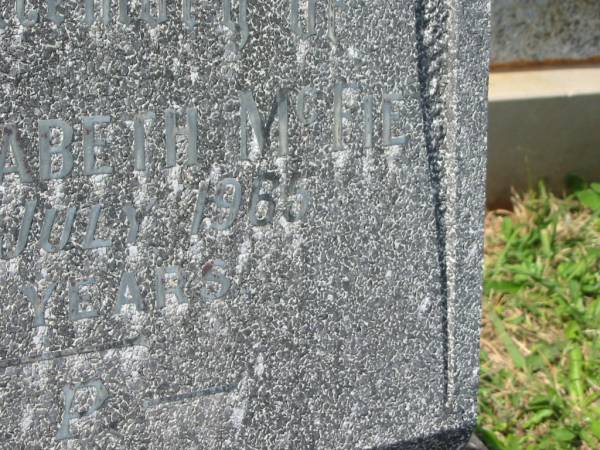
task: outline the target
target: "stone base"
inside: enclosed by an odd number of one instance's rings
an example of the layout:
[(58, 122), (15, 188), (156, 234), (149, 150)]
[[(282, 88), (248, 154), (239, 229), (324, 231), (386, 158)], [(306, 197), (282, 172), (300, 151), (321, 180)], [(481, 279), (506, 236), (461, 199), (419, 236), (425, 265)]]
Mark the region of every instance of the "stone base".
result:
[(479, 438), (475, 435), (473, 435), (465, 448), (465, 450), (488, 450), (487, 448)]

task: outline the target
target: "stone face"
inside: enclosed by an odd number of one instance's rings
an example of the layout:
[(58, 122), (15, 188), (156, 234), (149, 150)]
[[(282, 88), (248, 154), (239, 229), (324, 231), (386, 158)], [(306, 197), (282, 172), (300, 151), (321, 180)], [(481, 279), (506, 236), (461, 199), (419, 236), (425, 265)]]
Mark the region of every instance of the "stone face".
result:
[(593, 0), (492, 0), (492, 26), (491, 57), (492, 63), (498, 64), (566, 60), (586, 60), (600, 58), (600, 2)]
[(451, 449), (466, 441), (475, 422), (484, 192), (488, 5), (485, 1), (329, 1), (98, 2), (22, 2), (1, 4), (0, 58), (2, 146), (0, 161), (0, 384), (0, 437), (6, 448), (148, 448), (354, 448)]

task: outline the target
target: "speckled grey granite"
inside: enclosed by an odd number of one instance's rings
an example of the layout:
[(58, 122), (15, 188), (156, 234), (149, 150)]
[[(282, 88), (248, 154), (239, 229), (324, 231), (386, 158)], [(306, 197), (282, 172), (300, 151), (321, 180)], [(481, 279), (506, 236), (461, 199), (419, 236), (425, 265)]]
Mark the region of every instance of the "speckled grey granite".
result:
[(596, 0), (492, 0), (492, 25), (491, 58), (492, 63), (501, 63), (552, 60), (582, 60), (600, 56), (600, 2)]
[(456, 449), (466, 442), (475, 423), (484, 199), (488, 3), (484, 0), (326, 1), (169, 1), (161, 2), (40, 1), (2, 0), (0, 30), (1, 134), (0, 185), (0, 446), (9, 449), (355, 449)]

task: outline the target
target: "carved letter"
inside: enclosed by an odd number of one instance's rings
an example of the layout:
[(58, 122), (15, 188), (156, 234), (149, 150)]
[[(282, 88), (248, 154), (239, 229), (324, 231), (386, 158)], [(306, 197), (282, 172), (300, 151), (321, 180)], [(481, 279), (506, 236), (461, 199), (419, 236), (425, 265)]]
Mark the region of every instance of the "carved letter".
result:
[[(85, 0), (84, 6), (85, 10), (85, 15), (84, 22), (90, 27), (95, 21), (95, 15), (94, 6), (95, 0)], [(102, 21), (105, 26), (109, 26), (111, 23), (112, 14), (111, 13), (111, 0), (102, 0)]]
[(367, 149), (373, 147), (373, 116), (373, 95), (368, 95), (365, 99), (363, 104), (364, 124), (364, 145)]
[(290, 27), (294, 34), (303, 39), (305, 39), (316, 33), (316, 0), (308, 0), (306, 25), (307, 31), (304, 32), (299, 22), (299, 0), (290, 0)]
[[(156, 308), (164, 308), (166, 305), (166, 298), (167, 294), (174, 294), (180, 305), (188, 303), (188, 300), (184, 292), (185, 283), (185, 279), (178, 266), (171, 266), (166, 268), (159, 267), (157, 270), (156, 281)], [(166, 287), (166, 281), (165, 279), (167, 275), (175, 275), (176, 287)]]
[[(201, 295), (204, 300), (213, 300), (221, 298), (225, 296), (229, 289), (231, 284), (230, 280), (226, 278), (224, 273), (220, 273), (220, 271), (224, 272), (225, 262), (217, 258), (216, 260), (210, 261), (205, 264), (202, 269), (202, 281), (205, 283), (215, 283), (219, 285), (218, 289), (215, 291), (210, 290), (206, 285), (201, 290)], [(215, 267), (220, 268), (219, 272), (215, 271)]]
[(80, 288), (96, 285), (96, 281), (93, 277), (73, 284), (69, 284), (69, 315), (72, 321), (98, 317), (98, 314), (94, 308), (90, 306), (87, 310), (82, 310), (81, 307)]
[(0, 235), (0, 257), (3, 259), (11, 259), (20, 255), (24, 250), (27, 244), (28, 238), (37, 204), (37, 200), (28, 200), (25, 206), (25, 210), (21, 227), (19, 230), (17, 241), (14, 254), (10, 255), (8, 253), (4, 253), (3, 249), (4, 245), (2, 237)]
[(83, 129), (84, 168), (84, 175), (112, 174), (112, 167), (106, 166), (96, 167), (96, 147), (104, 147), (105, 143), (103, 139), (96, 139), (96, 126), (110, 123), (110, 116), (90, 116), (82, 119)]
[[(126, 205), (122, 208), (129, 225), (129, 229), (127, 237), (127, 243), (130, 244), (136, 243), (139, 232), (140, 227), (146, 215), (149, 214), (152, 209), (156, 203), (156, 198), (151, 199), (144, 210), (138, 212), (133, 205)], [(138, 215), (141, 218), (138, 222)]]
[(26, 286), (23, 288), (23, 292), (27, 297), (32, 305), (34, 313), (34, 327), (45, 326), (45, 318), (44, 316), (46, 305), (54, 290), (56, 286), (56, 283), (50, 283), (42, 297), (39, 297), (35, 288), (33, 285)]
[(298, 186), (301, 179), (298, 173), (292, 175), (284, 200), (288, 205), (284, 212), (284, 216), (287, 221), (293, 223), (302, 220), (306, 214), (310, 205), (311, 197), (307, 191)]
[[(20, 176), (22, 183), (29, 183), (33, 181), (24, 161), (24, 156), (17, 140), (17, 130), (16, 125), (12, 124), (4, 126), (2, 144), (0, 150), (0, 182), (2, 182), (5, 174), (16, 173)], [(14, 162), (14, 166), (5, 166), (8, 158), (10, 161), (11, 149), (12, 151), (12, 158)]]
[[(272, 223), (275, 209), (275, 202), (272, 193), (279, 187), (279, 176), (274, 172), (265, 172), (264, 174), (258, 175), (253, 184), (253, 190), (251, 198), (250, 210), (249, 212), (251, 225), (262, 226)], [(271, 186), (270, 192), (262, 193), (262, 188), (266, 181), (270, 182)], [(266, 211), (259, 216), (259, 208), (261, 204), (266, 204)]]
[(106, 240), (99, 239), (95, 239), (95, 234), (102, 207), (101, 205), (96, 205), (91, 208), (90, 213), (88, 225), (86, 231), (86, 235), (84, 240), (83, 249), (93, 249), (105, 247), (109, 247), (112, 245), (112, 241), (110, 239)]
[(246, 120), (248, 119), (253, 130), (259, 148), (262, 153), (265, 142), (265, 132), (260, 114), (252, 96), (251, 92), (242, 92), (240, 95), (240, 122), (241, 138), (240, 155), (242, 160), (248, 160), (248, 146), (247, 139)]
[(314, 108), (308, 116), (306, 114), (306, 98), (311, 97), (316, 98), (316, 90), (313, 88), (302, 88), (298, 95), (297, 100), (297, 107), (296, 112), (300, 122), (304, 125), (307, 126), (313, 125), (317, 120), (317, 114)]
[(140, 14), (141, 19), (153, 27), (157, 26), (160, 23), (167, 21), (167, 11), (166, 0), (156, 0), (157, 4), (158, 15), (156, 16), (152, 15), (151, 10), (151, 0), (142, 0), (142, 4)]
[(392, 111), (392, 102), (395, 101), (402, 100), (398, 94), (390, 94), (384, 95), (383, 102), (383, 146), (404, 145), (408, 142), (407, 136), (392, 137), (392, 120), (396, 120), (400, 119), (400, 113)]
[(242, 160), (248, 160), (248, 140), (246, 124), (249, 121), (257, 141), (259, 150), (263, 151), (272, 123), (277, 114), (279, 125), (279, 156), (287, 156), (288, 150), (288, 94), (286, 89), (281, 89), (277, 96), (267, 124), (264, 125), (259, 111), (251, 93), (243, 91), (240, 95), (240, 129), (241, 135), (240, 156)]
[[(70, 439), (74, 437), (70, 429), (70, 422), (74, 420), (90, 416), (101, 408), (109, 397), (108, 393), (101, 380), (94, 380), (86, 383), (71, 385), (66, 385), (63, 390), (64, 400), (64, 410), (61, 424), (56, 436), (58, 440)], [(93, 403), (88, 409), (83, 410), (82, 407), (87, 407), (87, 405), (82, 405), (73, 409), (76, 391), (93, 388), (95, 396)]]
[(64, 15), (60, 14), (58, 11), (58, 7), (61, 3), (62, 0), (48, 0), (48, 15), (49, 19), (55, 23), (56, 25), (60, 25), (64, 20)]
[(122, 275), (116, 301), (114, 312), (116, 314), (120, 313), (124, 305), (131, 304), (135, 305), (137, 311), (143, 311), (143, 301), (135, 278), (135, 274), (131, 272), (124, 272)]
[(174, 110), (170, 109), (165, 111), (165, 126), (166, 130), (165, 134), (166, 142), (166, 167), (174, 167), (177, 161), (176, 136), (180, 135), (186, 137), (188, 142), (187, 161), (187, 165), (194, 165), (198, 164), (197, 142), (198, 129), (197, 120), (197, 111), (193, 108), (188, 108), (186, 112), (187, 122), (187, 127), (176, 127), (176, 114)]
[[(39, 137), (40, 173), (40, 180), (61, 179), (69, 175), (73, 167), (73, 156), (69, 148), (72, 142), (73, 134), (73, 128), (65, 121), (53, 119), (55, 120), (42, 120), (38, 121)], [(60, 129), (62, 133), (62, 138), (60, 144), (50, 145), (51, 129)], [(60, 155), (62, 158), (62, 164), (61, 169), (57, 172), (52, 172), (52, 155)]]
[(330, 41), (333, 45), (337, 45), (337, 40), (335, 30), (335, 25), (336, 7), (339, 0), (328, 0), (327, 15), (328, 29), (327, 36)]
[[(242, 189), (240, 184), (235, 178), (225, 178), (216, 184), (214, 199), (214, 203), (217, 208), (227, 209), (227, 215), (221, 223), (215, 219), (211, 220), (210, 229), (224, 230), (229, 229), (232, 225), (239, 212), (241, 201)], [(208, 200), (207, 196), (208, 182), (201, 184), (200, 190), (197, 198), (192, 227), (192, 234), (198, 234), (201, 225), (204, 218), (204, 211)]]
[(59, 242), (58, 247), (55, 245), (50, 243), (51, 232), (55, 222), (57, 209), (51, 208), (46, 211), (42, 225), (40, 235), (40, 246), (49, 253), (55, 253), (61, 250), (63, 250), (68, 241), (71, 234), (77, 210), (75, 207), (69, 207), (67, 211), (63, 228)]
[(333, 120), (334, 128), (333, 132), (334, 144), (334, 149), (339, 151), (344, 149), (343, 140), (343, 123), (344, 119), (351, 121), (352, 117), (348, 112), (344, 110), (343, 95), (346, 90), (353, 90), (358, 93), (358, 88), (354, 85), (347, 85), (343, 83), (336, 83), (334, 90), (334, 116)]
[(127, 237), (127, 243), (131, 244), (136, 242), (139, 230), (140, 225), (137, 220), (136, 211), (134, 207), (130, 205), (126, 205), (123, 209), (129, 224), (129, 229)]
[(134, 120), (134, 153), (135, 157), (134, 164), (134, 170), (146, 172), (146, 153), (145, 149), (146, 131), (146, 126), (151, 127), (153, 123), (156, 115), (152, 112), (146, 112), (135, 115)]
[(188, 29), (193, 30), (196, 25), (196, 21), (192, 14), (192, 0), (182, 0), (182, 15), (183, 21)]
[(199, 190), (194, 213), (192, 224), (191, 234), (196, 235), (199, 233), (202, 222), (204, 218), (204, 212), (207, 201), (207, 197), (208, 183), (202, 183)]
[(124, 24), (130, 24), (131, 22), (131, 18), (129, 14), (129, 0), (119, 0), (119, 21)]
[[(300, 10), (300, 0), (290, 0), (290, 27), (293, 33), (302, 39), (307, 39), (316, 33), (316, 0), (305, 0), (307, 4), (306, 32), (303, 31), (299, 22)], [(327, 37), (333, 45), (337, 45), (337, 40), (335, 32), (335, 22), (336, 8), (340, 1), (341, 0), (327, 0), (327, 9), (326, 13), (327, 17)]]
[[(216, 186), (214, 201), (217, 208), (223, 208), (228, 210), (227, 216), (221, 224), (216, 221), (211, 222), (211, 228), (220, 230), (224, 230), (230, 228), (238, 214), (241, 201), (241, 186), (238, 181), (232, 178), (227, 178), (220, 181)], [(231, 201), (226, 197), (228, 189), (231, 188)]]
[[(282, 89), (278, 92), (277, 99), (277, 115), (279, 123), (279, 156), (288, 156), (288, 121), (289, 117), (288, 106), (288, 99), (287, 90)], [(269, 124), (267, 128), (270, 128), (270, 124)]]
[(34, 25), (38, 20), (39, 15), (37, 10), (33, 10), (28, 15), (25, 11), (26, 9), (25, 0), (16, 0), (16, 13), (19, 20), (22, 26), (27, 27)]
[(239, 49), (243, 48), (248, 40), (249, 34), (247, 19), (247, 0), (239, 0), (239, 24), (237, 24), (233, 21), (231, 12), (232, 8), (232, 0), (223, 0), (223, 4), (224, 25), (233, 33), (240, 32), (240, 41), (238, 44)]

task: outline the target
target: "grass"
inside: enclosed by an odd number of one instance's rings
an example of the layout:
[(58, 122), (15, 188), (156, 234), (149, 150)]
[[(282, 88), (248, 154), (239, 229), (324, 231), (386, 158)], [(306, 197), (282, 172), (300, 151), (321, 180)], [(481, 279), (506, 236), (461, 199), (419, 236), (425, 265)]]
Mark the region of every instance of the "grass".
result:
[(490, 450), (600, 449), (600, 183), (588, 184), (575, 177), (569, 177), (571, 194), (560, 199), (547, 192), (543, 184), (529, 194), (513, 199), (513, 211), (492, 211), (486, 218), (485, 291), (481, 345), (481, 375), (479, 397), (479, 434)]

